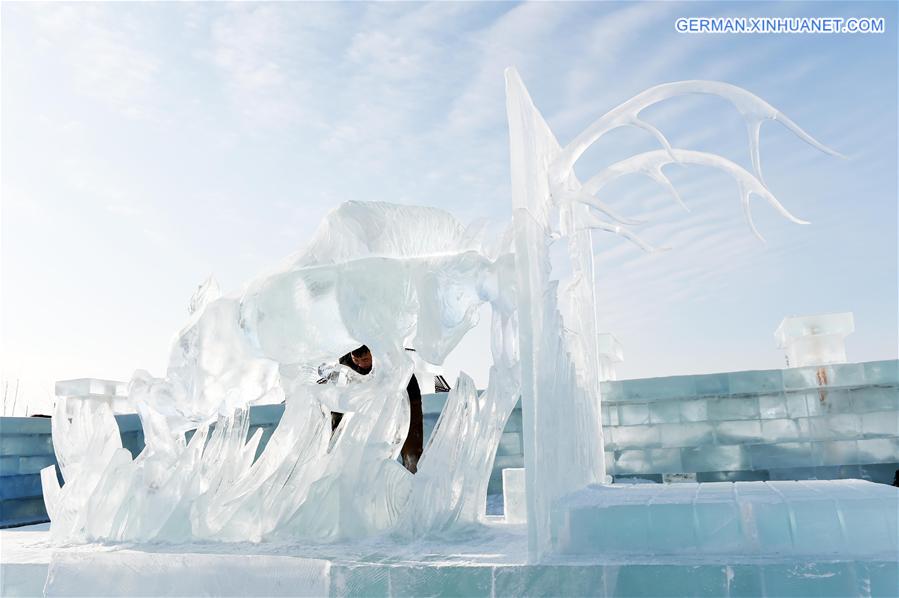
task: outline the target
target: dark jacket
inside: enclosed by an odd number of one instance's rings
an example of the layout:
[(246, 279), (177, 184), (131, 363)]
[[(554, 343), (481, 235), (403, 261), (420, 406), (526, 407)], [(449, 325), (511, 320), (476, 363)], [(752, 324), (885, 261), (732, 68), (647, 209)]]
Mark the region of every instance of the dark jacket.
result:
[[(410, 405), (410, 423), (405, 442), (401, 450), (403, 464), (411, 473), (416, 473), (418, 461), (423, 453), (423, 420), (421, 391), (414, 373), (406, 387)], [(365, 369), (361, 368), (354, 363), (350, 353), (340, 357), (339, 363), (362, 375), (370, 374), (371, 368)], [(343, 417), (342, 413), (332, 412), (332, 431), (336, 429)]]

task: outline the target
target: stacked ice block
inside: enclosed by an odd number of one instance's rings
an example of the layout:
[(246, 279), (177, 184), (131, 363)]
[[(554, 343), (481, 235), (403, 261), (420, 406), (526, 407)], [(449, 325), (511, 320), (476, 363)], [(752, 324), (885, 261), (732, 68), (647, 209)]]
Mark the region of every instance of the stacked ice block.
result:
[(78, 400), (87, 400), (107, 402), (116, 414), (134, 413), (135, 410), (128, 400), (127, 382), (87, 378), (57, 381), (55, 385), (55, 393), (57, 397), (69, 399), (67, 407), (70, 417), (74, 408), (74, 402)]
[(895, 557), (897, 553), (897, 514), (899, 510), (899, 488), (857, 480), (791, 481), (609, 486), (593, 486), (568, 496), (554, 507), (552, 521), (554, 549), (562, 555), (731, 555), (772, 557), (833, 556), (864, 558)]
[(852, 312), (838, 313), (784, 318), (775, 333), (778, 348), (786, 349), (788, 363), (794, 367), (840, 363), (846, 363), (845, 337), (854, 332), (854, 321)]
[(635, 476), (661, 481), (664, 476), (686, 472), (696, 474), (697, 481), (860, 478), (890, 483), (899, 464), (899, 378), (896, 360), (772, 370), (608, 382), (603, 385), (603, 416), (607, 469), (614, 477)]

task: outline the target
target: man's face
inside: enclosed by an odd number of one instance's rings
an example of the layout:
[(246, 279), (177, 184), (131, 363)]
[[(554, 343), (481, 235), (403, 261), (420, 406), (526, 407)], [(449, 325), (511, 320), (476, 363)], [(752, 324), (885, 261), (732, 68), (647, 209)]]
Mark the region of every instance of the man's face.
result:
[(366, 370), (371, 369), (372, 365), (372, 356), (370, 352), (367, 351), (358, 356), (355, 354), (351, 354), (351, 358), (354, 364), (361, 369)]

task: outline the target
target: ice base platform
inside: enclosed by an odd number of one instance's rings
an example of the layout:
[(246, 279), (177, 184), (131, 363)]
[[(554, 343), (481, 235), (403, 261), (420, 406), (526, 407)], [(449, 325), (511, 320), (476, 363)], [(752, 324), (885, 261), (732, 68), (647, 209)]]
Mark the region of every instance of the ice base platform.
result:
[(551, 515), (552, 540), (555, 554), (576, 556), (605, 555), (781, 555), (787, 558), (820, 557), (846, 555), (857, 557), (897, 557), (899, 550), (897, 539), (899, 508), (899, 491), (895, 487), (858, 480), (790, 481), (657, 484), (592, 486), (565, 497), (555, 505)]
[(462, 553), (459, 561), (378, 563), (336, 561), (299, 557), (269, 555), (207, 555), (191, 553), (154, 554), (130, 551), (58, 556), (53, 557), (45, 590), (47, 596), (260, 596), (415, 597), (436, 596), (493, 597), (551, 596), (648, 597), (756, 597), (895, 596), (899, 576), (896, 561), (846, 561), (726, 563), (716, 562), (616, 562), (612, 561), (533, 564), (502, 564), (486, 562), (466, 562)]
[(514, 596), (895, 596), (899, 587), (899, 559), (896, 546), (899, 488), (855, 480), (851, 481), (763, 482), (604, 486), (589, 487), (558, 502), (552, 520), (557, 553), (539, 564), (527, 562), (527, 530), (524, 524), (505, 524), (497, 516), (450, 538), (400, 542), (386, 538), (334, 545), (275, 543), (214, 543), (51, 547), (44, 529), (0, 530), (3, 547), (2, 596), (33, 595), (38, 587), (49, 596)]

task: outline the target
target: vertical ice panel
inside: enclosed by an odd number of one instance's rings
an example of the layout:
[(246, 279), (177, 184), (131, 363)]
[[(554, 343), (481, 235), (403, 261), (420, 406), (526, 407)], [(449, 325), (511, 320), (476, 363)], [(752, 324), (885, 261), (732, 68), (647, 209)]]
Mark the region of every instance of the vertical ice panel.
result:
[(507, 468), (502, 470), (504, 514), (506, 523), (526, 523), (527, 519), (527, 508), (525, 494), (525, 472), (523, 468)]
[(739, 510), (734, 499), (734, 484), (725, 482), (699, 484), (697, 493), (693, 504), (694, 512), (694, 524), (696, 528), (696, 534), (701, 540), (700, 550), (708, 554), (723, 553), (739, 551), (743, 541), (743, 533)]

